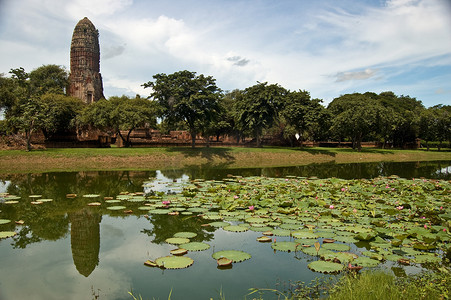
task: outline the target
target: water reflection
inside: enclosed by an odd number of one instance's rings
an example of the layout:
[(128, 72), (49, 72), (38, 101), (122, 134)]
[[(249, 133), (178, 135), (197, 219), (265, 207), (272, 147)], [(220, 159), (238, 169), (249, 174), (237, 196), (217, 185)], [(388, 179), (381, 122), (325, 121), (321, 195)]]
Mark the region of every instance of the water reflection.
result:
[(73, 261), (76, 268), (81, 275), (88, 277), (99, 263), (100, 235), (100, 223), (102, 218), (100, 214), (90, 211), (87, 209), (83, 209), (69, 214), (69, 218), (71, 223), (71, 229), (70, 233), (71, 237), (71, 245)]
[[(206, 221), (191, 215), (166, 216), (154, 215), (147, 220), (141, 208), (144, 204), (140, 202), (127, 202), (127, 209), (132, 210), (133, 218), (120, 211), (109, 211), (105, 203), (98, 207), (88, 207), (87, 203), (108, 197), (115, 197), (122, 192), (167, 193), (179, 192), (182, 185), (193, 179), (221, 180), (229, 175), (281, 177), (288, 176), (316, 176), (320, 178), (335, 177), (347, 179), (397, 175), (404, 178), (421, 177), (451, 180), (451, 160), (442, 162), (338, 164), (320, 164), (286, 168), (242, 169), (215, 169), (203, 167), (143, 172), (126, 171), (112, 172), (95, 172), (24, 174), (0, 175), (0, 193), (7, 193), (19, 196), (21, 200), (16, 204), (5, 204), (5, 199), (0, 198), (0, 218), (13, 220), (1, 226), (1, 231), (17, 231), (17, 235), (11, 239), (0, 240), (0, 255), (9, 261), (16, 253), (18, 249), (31, 256), (38, 245), (49, 249), (54, 246), (49, 242), (63, 241), (70, 236), (70, 249), (67, 254), (72, 257), (71, 266), (76, 268), (81, 277), (94, 280), (96, 271), (105, 274), (106, 270), (101, 268), (101, 261), (113, 264), (117, 258), (102, 257), (102, 253), (106, 253), (119, 244), (130, 252), (130, 248), (137, 248), (136, 244), (122, 245), (125, 241), (140, 241), (138, 253), (147, 251), (151, 253), (160, 248), (168, 247), (164, 241), (180, 231), (189, 231), (198, 234), (192, 241), (209, 242), (218, 248), (227, 246), (230, 241), (224, 239), (232, 237), (234, 243), (239, 242), (240, 247), (255, 247), (255, 233), (250, 232), (240, 235), (215, 232), (215, 228), (202, 226)], [(127, 278), (145, 276), (150, 272), (156, 275), (157, 270), (138, 269), (148, 257), (138, 257), (128, 258), (133, 266), (127, 275), (121, 275)], [(212, 272), (207, 263), (212, 253), (196, 253), (195, 255), (207, 257), (205, 265), (198, 265), (186, 271), (194, 278), (200, 267), (204, 273)], [(128, 228), (123, 237), (111, 236), (103, 226), (109, 222), (114, 223), (119, 229)], [(32, 205), (30, 195), (40, 195), (53, 201), (38, 205)], [(163, 279), (155, 277), (154, 286), (165, 285), (162, 298), (173, 288)], [(282, 270), (279, 262), (270, 262), (275, 264), (266, 275), (274, 279), (274, 270)], [(85, 194), (99, 194), (99, 199), (84, 198)], [(67, 198), (66, 194), (78, 194), (76, 199)], [(25, 225), (15, 225), (16, 220), (23, 220)], [(285, 270), (293, 266), (291, 262), (286, 262)], [(124, 265), (118, 265), (115, 270), (124, 270)], [(258, 262), (257, 254), (250, 264)], [(265, 253), (260, 259), (266, 259), (269, 254)], [(261, 251), (271, 251), (262, 246)], [(262, 261), (259, 267), (269, 263)], [(11, 248), (6, 248), (5, 244), (11, 244)], [(133, 278), (134, 282), (144, 279)], [(127, 293), (126, 286), (122, 292)], [(223, 239), (217, 237), (223, 234)], [(243, 264), (243, 270), (248, 265)], [(169, 271), (165, 276), (170, 277)], [(289, 254), (276, 254), (284, 256)], [(230, 282), (234, 280), (231, 275)]]

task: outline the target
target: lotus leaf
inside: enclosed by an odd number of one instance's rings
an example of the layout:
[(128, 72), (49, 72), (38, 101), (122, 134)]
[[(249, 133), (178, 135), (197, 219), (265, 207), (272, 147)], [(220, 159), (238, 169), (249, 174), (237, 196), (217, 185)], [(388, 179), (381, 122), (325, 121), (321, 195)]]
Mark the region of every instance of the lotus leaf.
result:
[[(322, 255), (331, 254), (335, 253), (333, 251), (322, 248), (321, 247), (317, 253), (316, 249), (313, 247), (302, 247), (301, 251), (306, 254), (313, 256)], [(299, 247), (298, 248), (299, 250)]]
[(217, 260), (218, 267), (224, 267), (229, 266), (234, 262), (232, 261), (234, 260), (230, 259), (223, 257), (222, 257)]
[(413, 248), (421, 250), (431, 250), (436, 248), (436, 245), (432, 244), (425, 243), (419, 242), (414, 242), (413, 244)]
[(295, 239), (294, 242), (299, 244), (303, 246), (303, 247), (307, 246), (311, 246), (313, 245), (318, 241), (314, 239)]
[(29, 198), (32, 198), (37, 199), (35, 198), (40, 198), (43, 196), (41, 195), (29, 195)]
[(321, 255), (321, 259), (324, 260), (328, 261), (332, 261), (336, 262), (337, 259), (340, 263), (348, 263), (359, 257), (357, 255), (349, 252), (335, 252), (333, 253), (328, 253)]
[(0, 225), (10, 223), (11, 221), (12, 220), (4, 219), (0, 219)]
[(219, 221), (217, 222), (208, 223), (208, 225), (215, 227), (221, 227), (230, 226), (230, 223)]
[(96, 198), (101, 196), (97, 194), (96, 194), (86, 194), (82, 196), (85, 198)]
[(41, 199), (38, 201), (43, 202), (51, 202), (54, 200), (52, 199)]
[(377, 235), (373, 232), (361, 232), (354, 237), (359, 240), (368, 241), (374, 238)]
[(205, 214), (204, 216), (203, 214), (203, 219), (210, 220), (221, 220), (222, 218), (223, 217), (218, 214)]
[(441, 261), (442, 259), (439, 257), (432, 254), (421, 254), (423, 255), (419, 255), (415, 256), (414, 262), (417, 263), (436, 263)]
[(115, 199), (111, 200), (105, 200), (106, 203), (119, 203), (122, 201), (120, 200), (116, 200), (118, 199), (114, 200)]
[(333, 232), (328, 232), (322, 231), (324, 229), (320, 229), (322, 230), (320, 231), (315, 232), (315, 234), (319, 237), (327, 239), (331, 239), (335, 238), (336, 234)]
[(210, 245), (203, 242), (188, 242), (190, 243), (181, 244), (180, 247), (189, 251), (202, 251), (206, 250), (210, 248)]
[(179, 233), (175, 233), (173, 237), (178, 238), (193, 238), (198, 235), (196, 234), (198, 233), (190, 232), (177, 232)]
[(271, 248), (275, 250), (282, 251), (290, 252), (293, 251), (293, 252), (298, 250), (299, 247), (299, 251), (301, 246), (301, 245), (297, 243), (288, 241), (283, 241), (279, 242), (275, 242), (271, 244)]
[(398, 260), (403, 258), (402, 256), (395, 254), (391, 254), (384, 256), (386, 260), (397, 262)]
[(19, 201), (13, 200), (9, 200), (2, 203), (7, 204), (15, 204), (19, 203)]
[(217, 260), (224, 257), (230, 259), (235, 263), (244, 261), (251, 258), (251, 255), (243, 251), (233, 250), (224, 250), (213, 253), (212, 256), (215, 260)]
[(153, 214), (160, 215), (168, 214), (172, 211), (169, 209), (153, 209), (148, 211), (149, 214)]
[(124, 206), (109, 206), (111, 207), (107, 207), (107, 209), (112, 210), (122, 210), (127, 208)]
[(273, 235), (278, 236), (283, 236), (287, 237), (290, 236), (291, 232), (292, 231), (281, 229), (273, 229), (272, 231)]
[(266, 236), (261, 236), (257, 238), (257, 241), (260, 242), (264, 243), (267, 242), (271, 242), (272, 240), (270, 237)]
[(160, 268), (171, 269), (181, 269), (186, 268), (192, 265), (194, 261), (190, 258), (185, 256), (168, 256), (164, 257), (156, 258), (155, 262)]
[(380, 254), (375, 252), (369, 251), (365, 251), (363, 252), (362, 253), (362, 254), (372, 259), (375, 259), (381, 261), (383, 260), (383, 256)]
[(243, 232), (248, 231), (248, 228), (244, 226), (238, 225), (231, 225), (223, 227), (224, 230), (232, 232)]
[(375, 267), (380, 264), (380, 261), (364, 256), (361, 256), (359, 257), (353, 261), (353, 264), (364, 267)]
[(311, 231), (295, 231), (291, 233), (291, 236), (298, 239), (304, 239), (302, 238), (309, 239), (317, 239), (319, 236), (315, 233)]
[(350, 250), (350, 248), (349, 246), (345, 244), (331, 243), (323, 243), (322, 247), (325, 249), (337, 251), (346, 251)]
[(187, 238), (175, 237), (171, 238), (167, 238), (165, 241), (167, 243), (177, 245), (189, 243), (191, 241)]
[(331, 262), (327, 261), (323, 261), (319, 260), (321, 261), (315, 261), (308, 264), (308, 268), (316, 272), (324, 273), (329, 274), (333, 274), (341, 272), (344, 268), (344, 266), (338, 263)]
[(264, 223), (270, 221), (266, 218), (254, 217), (248, 217), (250, 218), (246, 218), (245, 221), (249, 223)]
[(249, 229), (256, 232), (264, 232), (271, 231), (272, 229), (272, 228), (267, 226), (261, 227), (257, 227), (251, 226)]
[(144, 262), (144, 265), (151, 267), (158, 267), (158, 266), (154, 261), (148, 260)]
[(177, 249), (172, 250), (169, 252), (173, 255), (185, 255), (188, 251), (187, 249), (179, 248)]
[(301, 228), (303, 226), (299, 224), (295, 224), (285, 223), (278, 226), (282, 229), (291, 230), (297, 230)]
[(0, 239), (5, 238), (12, 237), (16, 235), (17, 234), (16, 232), (8, 231), (0, 231)]
[(101, 203), (99, 202), (92, 202), (87, 204), (89, 206), (101, 206)]

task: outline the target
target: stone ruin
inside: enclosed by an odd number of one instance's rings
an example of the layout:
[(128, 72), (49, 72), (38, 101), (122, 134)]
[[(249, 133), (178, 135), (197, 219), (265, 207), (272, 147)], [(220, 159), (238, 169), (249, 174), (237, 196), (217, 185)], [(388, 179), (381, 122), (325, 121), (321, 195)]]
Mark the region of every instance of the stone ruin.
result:
[(89, 104), (104, 98), (102, 79), (100, 72), (100, 58), (99, 35), (98, 31), (89, 19), (85, 17), (77, 23), (74, 29), (71, 45), (70, 60), (70, 71), (68, 95), (74, 97), (78, 98)]

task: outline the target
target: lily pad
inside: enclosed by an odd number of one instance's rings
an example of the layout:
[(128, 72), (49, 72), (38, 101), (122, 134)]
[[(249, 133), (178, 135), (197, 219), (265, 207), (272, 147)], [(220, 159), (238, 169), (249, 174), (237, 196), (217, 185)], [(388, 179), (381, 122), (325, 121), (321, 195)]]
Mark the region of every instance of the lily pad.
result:
[(0, 239), (2, 238), (6, 238), (15, 236), (18, 233), (11, 231), (0, 231)]
[(287, 237), (291, 235), (291, 231), (290, 230), (280, 229), (276, 229), (272, 230), (273, 235), (278, 236), (282, 236)]
[(272, 240), (273, 239), (267, 236), (261, 236), (256, 239), (259, 242), (265, 243), (267, 242), (271, 242)]
[(172, 250), (169, 252), (173, 255), (185, 255), (188, 251), (187, 249), (179, 248), (177, 249)]
[(124, 206), (109, 206), (111, 207), (107, 207), (107, 209), (112, 210), (122, 210), (127, 208)]
[(186, 268), (192, 265), (194, 261), (190, 258), (185, 256), (168, 256), (164, 257), (156, 258), (155, 262), (160, 268), (171, 269), (181, 269)]
[(101, 196), (97, 194), (96, 194), (86, 194), (82, 196), (85, 198), (96, 198)]
[(196, 234), (198, 233), (190, 232), (178, 232), (176, 233), (175, 233), (173, 237), (178, 238), (193, 238), (198, 235)]
[(313, 239), (317, 239), (319, 236), (315, 233), (311, 231), (295, 231), (291, 233), (291, 236), (295, 238), (302, 239), (300, 238)]
[(243, 232), (248, 231), (248, 228), (243, 226), (237, 225), (231, 225), (223, 227), (224, 230), (232, 232)]
[(191, 241), (187, 238), (182, 238), (172, 237), (174, 238), (169, 238), (164, 241), (167, 243), (177, 245), (189, 243)]
[(442, 259), (439, 257), (432, 254), (422, 254), (424, 255), (419, 255), (415, 256), (414, 262), (417, 263), (436, 263), (441, 261)]
[(350, 250), (350, 246), (346, 245), (347, 244), (329, 243), (323, 243), (322, 247), (325, 249), (337, 251), (346, 251)]
[(319, 260), (321, 261), (315, 261), (308, 264), (308, 268), (316, 272), (324, 273), (329, 274), (333, 274), (341, 272), (344, 268), (345, 267), (341, 264), (327, 261), (323, 261)]
[(12, 220), (4, 219), (0, 219), (0, 225), (10, 223), (11, 221)]
[(297, 249), (301, 247), (300, 244), (294, 242), (286, 241), (282, 241), (280, 242), (276, 242), (271, 244), (271, 248), (275, 250), (288, 252), (292, 252), (297, 251)]
[(219, 251), (212, 254), (212, 257), (217, 260), (223, 257), (230, 259), (235, 263), (244, 261), (251, 258), (251, 255), (243, 251), (233, 250), (221, 250), (223, 251)]
[(207, 224), (214, 227), (216, 227), (220, 228), (221, 227), (230, 226), (230, 223), (221, 221), (216, 221), (218, 222), (212, 222)]
[(380, 261), (364, 256), (361, 256), (359, 257), (353, 261), (353, 264), (364, 267), (375, 267), (380, 264)]
[(189, 251), (202, 251), (206, 250), (210, 248), (210, 245), (206, 243), (202, 242), (188, 242), (190, 243), (181, 244), (180, 247)]

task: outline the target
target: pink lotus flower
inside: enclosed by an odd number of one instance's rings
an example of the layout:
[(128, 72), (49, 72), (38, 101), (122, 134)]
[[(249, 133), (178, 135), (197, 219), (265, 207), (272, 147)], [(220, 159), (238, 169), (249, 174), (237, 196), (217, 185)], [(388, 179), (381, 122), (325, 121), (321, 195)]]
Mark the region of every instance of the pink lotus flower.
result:
[(396, 207), (396, 209), (401, 210), (403, 209), (403, 206), (400, 206)]
[(341, 191), (344, 192), (346, 191), (346, 188), (341, 188)]
[(334, 205), (330, 205), (329, 207), (330, 209), (334, 209)]
[(234, 197), (234, 199), (238, 199), (239, 198), (236, 194)]
[(165, 205), (169, 205), (171, 203), (168, 199), (167, 201), (162, 201), (162, 204)]
[(425, 230), (426, 229), (428, 228), (426, 223), (424, 226)]
[(253, 206), (249, 206), (249, 210), (252, 210), (250, 211), (254, 210), (254, 206), (252, 205)]
[(445, 233), (447, 231), (445, 227), (443, 230)]
[(354, 208), (353, 211), (355, 213), (357, 213), (357, 209)]

